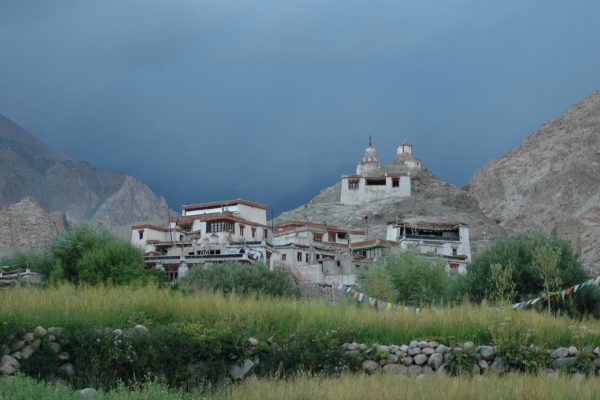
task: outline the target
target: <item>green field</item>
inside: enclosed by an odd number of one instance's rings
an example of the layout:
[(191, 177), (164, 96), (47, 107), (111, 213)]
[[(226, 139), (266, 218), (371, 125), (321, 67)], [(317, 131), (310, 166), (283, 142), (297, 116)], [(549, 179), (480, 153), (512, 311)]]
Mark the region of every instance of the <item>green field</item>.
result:
[(441, 340), (445, 342), (471, 340), (477, 343), (489, 343), (491, 330), (507, 319), (512, 319), (516, 325), (531, 332), (534, 342), (547, 348), (575, 344), (573, 327), (583, 324), (589, 331), (585, 338), (585, 344), (600, 346), (600, 320), (577, 321), (566, 317), (556, 317), (533, 311), (514, 311), (509, 307), (495, 307), (467, 304), (454, 307), (424, 308), (418, 313), (401, 310), (379, 311), (349, 303), (332, 305), (329, 301), (239, 297), (234, 295), (226, 297), (219, 294), (186, 294), (168, 289), (112, 287), (95, 287), (77, 288), (65, 285), (50, 289), (24, 288), (0, 291), (0, 319), (23, 327), (85, 325), (126, 328), (136, 324), (161, 325), (177, 322), (197, 322), (207, 325), (218, 323), (228, 324), (248, 335), (265, 339), (271, 336), (282, 337), (298, 332), (340, 330), (354, 335), (352, 340), (370, 343), (401, 344), (416, 338)]

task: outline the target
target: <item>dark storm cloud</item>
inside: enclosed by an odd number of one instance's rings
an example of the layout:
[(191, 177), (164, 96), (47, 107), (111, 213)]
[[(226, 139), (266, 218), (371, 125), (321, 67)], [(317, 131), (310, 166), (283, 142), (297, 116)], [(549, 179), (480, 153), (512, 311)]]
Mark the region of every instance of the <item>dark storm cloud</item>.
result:
[(278, 202), (280, 208), (302, 201), (352, 167), (361, 156), (368, 135), (372, 133), (381, 159), (391, 161), (396, 144), (405, 139), (414, 142), (418, 156), (439, 176), (462, 186), (487, 159), (500, 157), (544, 121), (600, 87), (600, 52), (598, 48), (600, 4), (595, 1), (341, 1), (182, 1), (60, 1), (0, 0), (0, 113), (5, 114), (60, 151), (107, 168), (120, 169), (146, 181), (175, 207), (181, 203), (233, 196), (254, 196), (254, 200)]

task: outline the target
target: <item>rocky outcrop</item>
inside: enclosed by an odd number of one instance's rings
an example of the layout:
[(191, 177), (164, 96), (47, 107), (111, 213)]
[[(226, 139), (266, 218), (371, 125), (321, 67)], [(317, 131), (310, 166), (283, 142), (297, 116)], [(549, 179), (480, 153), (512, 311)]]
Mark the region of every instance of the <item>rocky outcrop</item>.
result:
[(499, 160), (490, 162), (475, 175), (468, 186), (469, 193), (478, 201), (483, 212), (506, 228), (520, 232), (541, 231), (549, 233), (557, 232), (573, 243), (575, 248), (581, 247), (581, 257), (586, 267), (593, 267), (600, 273), (600, 248), (596, 245), (600, 240), (600, 91), (565, 111), (561, 116), (543, 125), (517, 148), (510, 151)]
[[(313, 222), (334, 224), (339, 226), (366, 229), (371, 237), (385, 238), (387, 223), (399, 219), (417, 218), (424, 221), (453, 222), (463, 222), (470, 226), (471, 247), (474, 254), (495, 238), (506, 234), (505, 230), (483, 214), (479, 208), (477, 201), (466, 191), (442, 181), (426, 168), (421, 166), (421, 169), (411, 170), (412, 182), (412, 196), (404, 198), (386, 198), (363, 205), (354, 206), (340, 205), (341, 182), (325, 189), (305, 205), (293, 210), (285, 212), (275, 219), (276, 224), (294, 220), (309, 220)], [(397, 172), (398, 166), (383, 166), (379, 172)]]
[(0, 248), (19, 250), (40, 250), (46, 248), (51, 242), (56, 235), (63, 233), (66, 229), (66, 219), (64, 214), (58, 213), (47, 214), (32, 197), (27, 197), (18, 203), (10, 206), (4, 209), (0, 209)]
[(0, 116), (0, 203), (1, 208), (15, 203), (28, 196), (32, 197), (48, 212), (58, 211), (65, 214), (69, 222), (98, 221), (112, 226), (116, 222), (122, 225), (157, 219), (166, 219), (166, 201), (155, 194), (144, 184), (119, 172), (108, 171), (95, 167), (84, 161), (77, 161), (55, 152), (46, 145), (7, 118)]

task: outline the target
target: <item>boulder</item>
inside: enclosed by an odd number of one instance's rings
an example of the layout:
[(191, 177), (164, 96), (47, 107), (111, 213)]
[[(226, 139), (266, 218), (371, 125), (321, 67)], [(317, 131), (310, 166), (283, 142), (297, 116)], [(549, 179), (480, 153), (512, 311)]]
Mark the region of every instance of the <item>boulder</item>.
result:
[(40, 348), (41, 344), (42, 343), (40, 339), (36, 339), (28, 346), (32, 347), (33, 350), (38, 350)]
[(418, 344), (419, 342), (415, 340), (414, 340), (410, 342), (409, 347), (418, 347)]
[(401, 359), (401, 363), (406, 366), (409, 366), (413, 364), (413, 358), (409, 356), (408, 356)]
[[(113, 335), (114, 335), (119, 337), (123, 335), (123, 333), (122, 329), (114, 329), (113, 331)], [(52, 329), (51, 327), (50, 329)]]
[(136, 333), (140, 335), (144, 335), (148, 333), (148, 329), (146, 326), (139, 324), (134, 327), (135, 334)]
[(441, 345), (437, 342), (435, 341), (431, 341), (429, 342), (428, 343), (428, 347), (431, 347), (435, 349), (436, 348)]
[(447, 347), (443, 345), (440, 345), (436, 347), (435, 352), (437, 353), (444, 354), (450, 351), (450, 348)]
[(21, 351), (19, 351), (12, 353), (11, 356), (17, 360), (20, 361), (24, 358), (23, 357)]
[(348, 344), (346, 348), (350, 351), (354, 351), (359, 349), (359, 345), (357, 343), (353, 342), (353, 343)]
[(428, 357), (426, 355), (422, 354), (419, 354), (414, 357), (414, 361), (416, 365), (422, 366), (424, 364), (428, 361)]
[(408, 368), (406, 366), (398, 364), (388, 364), (383, 367), (383, 371), (386, 373), (394, 375), (402, 375), (407, 373), (408, 372)]
[(506, 368), (506, 366), (503, 359), (500, 357), (496, 357), (490, 367), (490, 371), (491, 370), (498, 373), (504, 372)]
[(464, 351), (470, 351), (474, 349), (474, 343), (470, 341), (464, 343), (463, 348)]
[(0, 353), (0, 355), (6, 355), (10, 354), (10, 347), (7, 345), (2, 345)]
[(482, 359), (486, 361), (493, 361), (496, 355), (496, 350), (494, 347), (490, 346), (480, 346), (479, 349), (479, 355), (480, 353)]
[(75, 373), (74, 367), (71, 363), (67, 363), (65, 364), (64, 364), (60, 367), (59, 368), (57, 372), (61, 375), (68, 378), (72, 377)]
[(37, 326), (34, 330), (33, 332), (36, 337), (38, 338), (42, 338), (47, 334), (47, 330), (41, 326)]
[(594, 347), (593, 353), (594, 355), (599, 356), (600, 356), (600, 347), (596, 347), (595, 349)]
[(488, 362), (484, 359), (483, 359), (479, 361), (478, 365), (482, 372), (486, 372), (490, 368)]
[(380, 353), (389, 353), (389, 347), (384, 345), (380, 345), (378, 346), (377, 347), (377, 351)]
[(372, 360), (365, 360), (362, 364), (362, 368), (365, 373), (369, 374), (373, 374), (376, 370), (380, 368), (380, 365), (376, 362)]
[(478, 365), (474, 364), (472, 368), (472, 374), (475, 376), (480, 375), (481, 373), (480, 367)]
[(62, 352), (58, 355), (57, 359), (61, 362), (66, 362), (70, 360), (70, 354), (67, 352)]
[(399, 359), (398, 355), (394, 354), (389, 354), (387, 360), (388, 363), (397, 363)]
[(579, 353), (578, 349), (574, 346), (570, 346), (568, 349), (568, 354), (571, 358), (571, 356), (575, 356)]
[(361, 354), (362, 353), (358, 350), (352, 350), (350, 351), (346, 351), (346, 355), (349, 357), (355, 358), (359, 358)]
[(430, 356), (427, 362), (427, 365), (433, 368), (433, 370), (437, 370), (443, 363), (443, 355), (440, 353), (434, 353), (434, 354)]
[(241, 379), (249, 374), (255, 367), (256, 363), (249, 359), (246, 359), (240, 362), (230, 365), (229, 370), (229, 374), (232, 379), (237, 380)]
[(34, 334), (32, 333), (27, 333), (23, 336), (23, 340), (27, 345), (27, 343), (31, 343), (34, 339)]
[(422, 351), (421, 348), (417, 347), (410, 347), (408, 350), (407, 354), (410, 356), (415, 356), (419, 354), (421, 354)]
[(418, 343), (418, 347), (420, 347), (422, 349), (428, 347), (428, 343), (425, 341), (421, 341)]
[(61, 347), (59, 343), (54, 342), (50, 342), (48, 345), (50, 349), (52, 352), (57, 354), (60, 353), (61, 349)]
[(556, 359), (561, 358), (565, 358), (569, 356), (569, 349), (564, 347), (559, 347), (551, 352), (550, 355), (551, 358)]
[[(250, 345), (255, 347), (258, 346), (259, 342), (260, 341), (256, 338), (252, 337), (248, 339), (248, 341)], [(356, 348), (352, 349), (347, 348), (349, 349), (347, 350), (356, 350)]]
[(5, 375), (11, 375), (15, 373), (20, 367), (20, 365), (18, 361), (13, 357), (9, 355), (4, 355), (0, 360), (0, 373), (4, 374)]
[(79, 390), (78, 393), (81, 397), (88, 398), (94, 397), (98, 395), (98, 393), (95, 389), (91, 388), (84, 388), (86, 389)]
[[(400, 346), (400, 351), (404, 353), (407, 353), (409, 348), (410, 347), (404, 344)], [(600, 352), (600, 347), (599, 350)]]
[(422, 354), (429, 356), (435, 353), (435, 349), (431, 347), (427, 347), (422, 349)]
[(379, 360), (380, 367), (381, 365), (382, 367), (388, 364), (387, 359), (383, 358)]
[(551, 363), (552, 367), (556, 369), (562, 369), (567, 367), (576, 360), (576, 357), (560, 357), (562, 358), (557, 358), (552, 360)]
[(432, 375), (433, 373), (433, 369), (431, 367), (427, 366), (423, 366), (422, 369), (422, 374), (425, 375)]
[(32, 356), (35, 351), (35, 349), (30, 345), (28, 345), (21, 349), (21, 354), (23, 359), (26, 360), (28, 359)]
[(365, 351), (369, 348), (368, 347), (367, 345), (363, 343), (364, 344), (359, 344), (358, 346), (361, 351)]

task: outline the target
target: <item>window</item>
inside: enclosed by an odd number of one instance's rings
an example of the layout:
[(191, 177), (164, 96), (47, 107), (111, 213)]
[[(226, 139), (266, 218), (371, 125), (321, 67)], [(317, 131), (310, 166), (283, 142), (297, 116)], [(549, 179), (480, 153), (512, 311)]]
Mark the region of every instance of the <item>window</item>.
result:
[(298, 252), (297, 255), (297, 261), (302, 262), (302, 252)]
[(179, 241), (183, 241), (184, 239), (184, 235), (179, 235)]
[(328, 241), (331, 242), (335, 242), (336, 240), (336, 234), (333, 232), (328, 232)]
[(251, 228), (252, 238), (255, 238), (256, 236), (256, 228), (252, 227), (254, 228)]
[(313, 233), (313, 241), (316, 242), (322, 242), (322, 234), (320, 233)]
[(308, 263), (309, 263), (309, 253), (306, 253), (305, 256), (305, 262)]
[(282, 261), (286, 261), (286, 254), (282, 254)]
[(453, 256), (457, 256), (458, 254), (458, 249), (454, 247), (453, 249), (452, 247), (452, 254)]
[(240, 236), (244, 236), (244, 225), (240, 225)]
[(395, 187), (399, 187), (399, 178), (393, 178), (392, 181), (392, 186)]
[(234, 231), (234, 225), (232, 222), (226, 221), (216, 221), (214, 222), (208, 222), (207, 225), (207, 233), (222, 232), (229, 232), (233, 233)]
[(386, 184), (386, 178), (384, 177), (380, 177), (382, 178), (376, 177), (378, 178), (367, 178), (366, 183), (367, 186), (385, 186)]
[(138, 232), (140, 241), (142, 238), (143, 240), (144, 231), (142, 230), (139, 230)]
[(349, 179), (348, 182), (348, 189), (351, 190), (355, 190), (359, 189), (359, 180), (357, 179)]
[(267, 229), (263, 229), (263, 239), (266, 240), (268, 239), (268, 231)]

